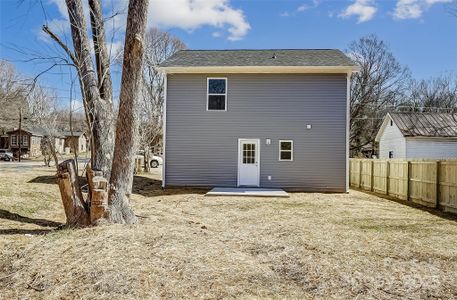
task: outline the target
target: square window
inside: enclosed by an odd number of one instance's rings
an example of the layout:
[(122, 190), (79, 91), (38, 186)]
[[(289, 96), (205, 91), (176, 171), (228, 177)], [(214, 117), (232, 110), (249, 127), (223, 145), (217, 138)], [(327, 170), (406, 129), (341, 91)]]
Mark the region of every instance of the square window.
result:
[(291, 140), (280, 140), (279, 143), (279, 160), (282, 161), (293, 161), (293, 141)]
[(227, 110), (226, 106), (227, 98), (227, 78), (207, 78), (207, 110), (210, 111), (210, 110), (225, 111)]
[(208, 95), (208, 110), (225, 110), (225, 96), (219, 95)]
[(208, 94), (225, 94), (226, 86), (226, 80), (224, 79), (209, 79), (208, 82)]
[(281, 160), (292, 160), (292, 153), (290, 152), (281, 151)]

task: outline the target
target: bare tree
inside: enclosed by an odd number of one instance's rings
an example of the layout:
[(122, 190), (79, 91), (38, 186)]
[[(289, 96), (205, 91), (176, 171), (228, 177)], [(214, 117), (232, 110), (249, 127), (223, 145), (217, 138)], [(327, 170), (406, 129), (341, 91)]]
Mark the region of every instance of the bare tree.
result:
[(389, 108), (396, 105), (396, 103), (404, 97), (405, 88), (409, 78), (409, 73), (408, 69), (400, 65), (386, 44), (373, 35), (369, 35), (351, 43), (347, 52), (351, 57), (360, 67), (360, 72), (352, 75), (351, 86), (350, 113), (351, 119), (350, 126), (351, 130), (350, 139), (351, 151), (353, 155), (361, 150), (363, 146), (370, 144), (374, 145), (374, 140), (383, 116)]
[(55, 92), (49, 90), (44, 88), (40, 85), (36, 84), (27, 96), (27, 100), (28, 120), (37, 126), (41, 127), (49, 125), (50, 123), (54, 126), (56, 124), (55, 120), (50, 120), (55, 118), (58, 113), (57, 102), (57, 96)]
[(185, 44), (178, 38), (167, 32), (160, 31), (156, 28), (152, 28), (146, 34), (145, 54), (143, 60), (142, 86), (141, 84), (142, 97), (140, 99), (140, 118), (141, 124), (139, 132), (139, 147), (144, 150), (146, 168), (149, 169), (149, 151), (150, 147), (159, 148), (162, 143), (163, 112), (164, 94), (164, 76), (158, 69), (159, 64), (178, 51), (186, 48)]
[(18, 120), (18, 112), (20, 108), (27, 108), (26, 98), (27, 90), (24, 79), (15, 69), (13, 65), (3, 60), (0, 60), (0, 128), (8, 128), (17, 126)]
[(441, 76), (427, 80), (412, 80), (410, 84), (407, 104), (412, 108), (410, 109), (416, 111), (443, 112), (453, 112), (457, 107), (457, 76), (448, 75), (446, 76)]
[(109, 203), (111, 207), (109, 211), (111, 220), (118, 223), (132, 223), (136, 222), (136, 217), (130, 207), (129, 200), (132, 189), (134, 167), (133, 169), (135, 151), (136, 147), (139, 123), (138, 114), (139, 90), (141, 82), (141, 73), (142, 61), (144, 50), (144, 34), (146, 26), (148, 0), (131, 0), (129, 4), (124, 53), (120, 98), (119, 112), (116, 127), (116, 142), (114, 152), (114, 158), (110, 182)]
[[(118, 223), (136, 223), (136, 218), (130, 206), (129, 197), (131, 193), (133, 178), (133, 166), (134, 152), (138, 127), (138, 97), (141, 75), (141, 64), (144, 48), (143, 42), (146, 23), (148, 0), (130, 0), (128, 9), (127, 22), (120, 100), (120, 107), (117, 121), (116, 140), (114, 136), (114, 118), (112, 96), (112, 85), (108, 53), (106, 47), (104, 22), (100, 0), (88, 0), (90, 9), (90, 21), (95, 57), (95, 68), (92, 59), (89, 40), (83, 11), (82, 0), (66, 0), (71, 28), (73, 47), (73, 51), (55, 34), (47, 26), (42, 29), (62, 47), (77, 70), (84, 105), (86, 118), (91, 137), (92, 171), (87, 173), (94, 177), (89, 178), (89, 196), (98, 195), (97, 199), (90, 198), (92, 205), (96, 202), (103, 207), (103, 189), (109, 189), (108, 212), (106, 216), (110, 221)], [(67, 216), (68, 225), (85, 226), (94, 221), (90, 205), (82, 198), (73, 162), (64, 162), (59, 167), (58, 172), (62, 198)]]

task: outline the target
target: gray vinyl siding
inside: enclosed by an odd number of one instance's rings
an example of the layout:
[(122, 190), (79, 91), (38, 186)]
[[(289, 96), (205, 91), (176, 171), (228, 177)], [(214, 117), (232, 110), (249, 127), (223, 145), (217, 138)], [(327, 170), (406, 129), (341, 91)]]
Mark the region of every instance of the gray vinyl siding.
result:
[[(238, 138), (260, 138), (260, 186), (313, 191), (346, 191), (346, 91), (347, 87), (346, 74), (319, 75), (303, 74), (174, 74), (168, 76), (166, 115), (165, 186), (210, 186), (233, 187), (237, 186)], [(226, 77), (228, 81), (227, 86), (227, 111), (206, 111), (207, 77)], [(278, 144), (280, 139), (294, 141), (294, 160), (290, 162), (286, 161), (279, 161), (279, 148)], [(271, 145), (266, 145), (266, 138), (271, 139)], [(311, 124), (313, 129), (306, 129), (306, 124)]]

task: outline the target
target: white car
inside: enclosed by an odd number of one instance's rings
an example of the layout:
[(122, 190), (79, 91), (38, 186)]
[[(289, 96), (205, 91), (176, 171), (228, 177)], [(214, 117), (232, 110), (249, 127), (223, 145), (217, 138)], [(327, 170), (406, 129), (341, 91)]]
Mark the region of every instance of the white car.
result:
[[(154, 155), (153, 155), (150, 157), (149, 164), (151, 168), (156, 168), (163, 164), (163, 160), (161, 157)], [(136, 152), (136, 156), (140, 156), (142, 159), (144, 156), (144, 151), (142, 150), (140, 150)]]
[(14, 161), (14, 157), (12, 151), (11, 151), (7, 149), (0, 149), (0, 160), (9, 161)]
[(152, 168), (156, 168), (163, 164), (163, 159), (161, 157), (153, 155), (149, 163), (151, 167)]

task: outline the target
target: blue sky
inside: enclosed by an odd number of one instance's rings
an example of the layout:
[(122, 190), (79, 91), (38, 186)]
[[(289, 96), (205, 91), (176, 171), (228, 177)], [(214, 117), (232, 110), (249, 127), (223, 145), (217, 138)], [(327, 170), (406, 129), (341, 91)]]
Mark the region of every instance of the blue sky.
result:
[[(178, 36), (192, 49), (283, 48), (333, 48), (346, 49), (349, 43), (365, 35), (373, 33), (385, 41), (402, 64), (408, 66), (415, 78), (427, 78), (451, 72), (457, 73), (457, 17), (449, 12), (451, 8), (457, 8), (456, 0), (231, 0), (150, 0), (149, 26), (157, 26)], [(60, 53), (57, 47), (40, 33), (41, 26), (46, 23), (64, 38), (70, 39), (63, 0), (34, 0), (1, 0), (0, 5), (0, 58), (12, 61), (19, 71), (29, 76), (34, 76), (46, 68), (47, 64), (23, 61), (30, 58), (30, 53), (45, 55), (56, 55)], [(127, 0), (103, 0), (105, 15), (110, 15), (114, 11), (121, 13), (108, 23), (109, 37), (114, 37), (111, 44), (113, 48), (121, 47)], [(69, 82), (68, 67), (57, 68), (40, 78), (40, 83), (48, 87), (55, 88), (63, 103), (69, 96)], [(115, 71), (115, 86), (118, 85), (119, 72)], [(120, 89), (116, 86), (115, 93)]]

